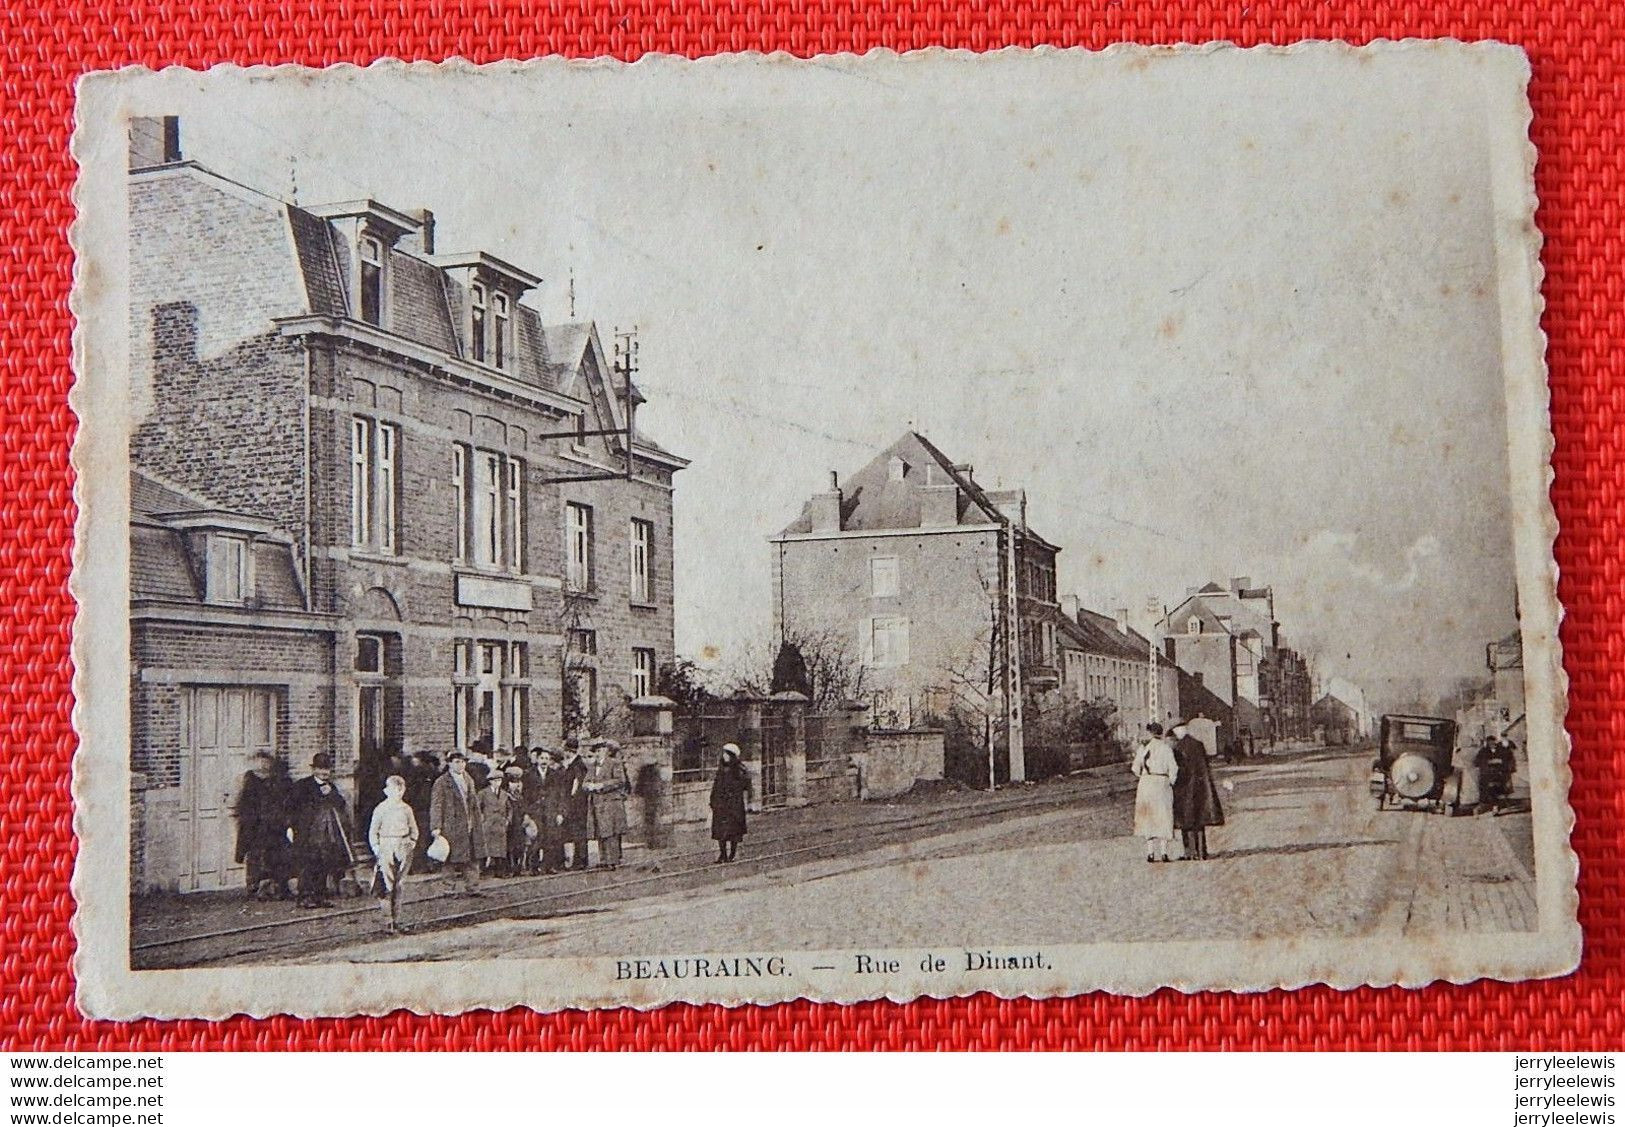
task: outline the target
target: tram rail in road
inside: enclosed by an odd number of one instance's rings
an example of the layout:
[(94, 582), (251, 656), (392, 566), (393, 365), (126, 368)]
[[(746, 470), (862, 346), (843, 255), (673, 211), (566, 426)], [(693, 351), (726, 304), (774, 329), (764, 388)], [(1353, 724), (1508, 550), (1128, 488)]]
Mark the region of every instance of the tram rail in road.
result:
[[(483, 901), (447, 898), (446, 911), (434, 912), (436, 897), (410, 901), (412, 931), (430, 931), (521, 915), (536, 917), (584, 909), (591, 900), (614, 901), (651, 892), (696, 887), (813, 859), (820, 853), (839, 855), (857, 847), (890, 844), (919, 830), (965, 826), (1013, 812), (1043, 811), (1133, 792), (1132, 779), (1095, 776), (1084, 783), (1045, 797), (1028, 790), (1005, 797), (996, 796), (952, 809), (941, 808), (844, 827), (814, 827), (750, 838), (754, 850), (726, 867), (716, 866), (710, 849), (653, 855), (658, 871), (620, 869), (610, 880), (573, 881), (573, 887), (559, 887), (558, 878), (526, 877), (517, 897), (498, 893)], [(369, 899), (357, 906), (132, 944), (131, 959), (134, 969), (160, 969), (244, 962), (268, 955), (294, 955), (304, 950), (317, 951), (333, 944), (389, 938), (377, 930), (378, 910)], [(313, 924), (323, 925), (319, 936), (309, 933)], [(518, 881), (502, 886), (504, 894)], [(541, 883), (546, 891), (532, 891)]]

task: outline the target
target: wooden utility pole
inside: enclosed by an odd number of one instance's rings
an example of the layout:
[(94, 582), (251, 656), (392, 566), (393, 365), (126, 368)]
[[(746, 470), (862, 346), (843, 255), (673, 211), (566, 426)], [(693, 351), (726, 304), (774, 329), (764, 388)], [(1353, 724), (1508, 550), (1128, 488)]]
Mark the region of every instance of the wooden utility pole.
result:
[(1005, 681), (1008, 759), (1010, 782), (1025, 781), (1022, 685), (1020, 662), (1020, 627), (1017, 573), (1016, 522), (1006, 516), (1005, 528), (1006, 546), (1006, 629), (1005, 633), (1006, 675)]

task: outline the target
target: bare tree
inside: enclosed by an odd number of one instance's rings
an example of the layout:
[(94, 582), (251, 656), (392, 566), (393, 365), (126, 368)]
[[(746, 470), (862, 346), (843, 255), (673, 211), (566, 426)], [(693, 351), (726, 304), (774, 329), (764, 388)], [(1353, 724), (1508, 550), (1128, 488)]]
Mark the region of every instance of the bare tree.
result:
[(782, 642), (755, 646), (743, 652), (726, 676), (727, 689), (732, 692), (764, 697), (772, 694), (774, 683), (774, 673), (783, 647), (793, 647), (799, 654), (804, 667), (812, 706), (818, 710), (833, 708), (849, 701), (863, 701), (867, 692), (867, 669), (850, 638), (835, 629), (794, 629), (785, 632)]

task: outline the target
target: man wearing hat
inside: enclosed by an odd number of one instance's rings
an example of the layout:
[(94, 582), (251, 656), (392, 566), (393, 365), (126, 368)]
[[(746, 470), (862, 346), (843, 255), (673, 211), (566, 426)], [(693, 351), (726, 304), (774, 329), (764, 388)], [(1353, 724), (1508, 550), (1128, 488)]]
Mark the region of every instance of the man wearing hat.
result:
[(479, 859), (482, 855), (476, 784), (468, 769), (468, 756), (460, 750), (453, 750), (448, 757), (448, 770), (436, 779), (431, 789), (430, 800), (429, 829), (431, 838), (444, 837), (449, 845), (449, 851), (443, 863), (449, 875), (461, 883), (463, 890), (473, 895), (481, 895), (477, 888)]
[(548, 874), (555, 874), (565, 868), (564, 825), (570, 794), (571, 777), (565, 769), (563, 752), (555, 750), (543, 752), (545, 758), (537, 760), (544, 772), (540, 786), (540, 830), (543, 849), (543, 871)]
[(565, 802), (561, 827), (562, 840), (571, 844), (570, 869), (579, 871), (588, 869), (588, 841), (590, 834), (590, 797), (586, 789), (589, 767), (582, 759), (579, 739), (572, 737), (566, 741), (564, 763), (562, 768)]
[(311, 760), (311, 774), (293, 785), (290, 799), (294, 857), (298, 868), (298, 902), (301, 907), (330, 908), (334, 905), (328, 899), (329, 880), (339, 881), (351, 865), (349, 808), (344, 796), (333, 781), (333, 757), (327, 753), (317, 753)]

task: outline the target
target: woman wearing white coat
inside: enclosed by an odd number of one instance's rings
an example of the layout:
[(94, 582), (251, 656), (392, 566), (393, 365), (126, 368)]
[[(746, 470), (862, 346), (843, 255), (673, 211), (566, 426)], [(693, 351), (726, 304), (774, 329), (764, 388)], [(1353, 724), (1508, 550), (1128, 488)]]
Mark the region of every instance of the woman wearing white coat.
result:
[(1170, 860), (1169, 849), (1174, 833), (1174, 783), (1178, 776), (1178, 763), (1172, 748), (1163, 737), (1161, 725), (1154, 723), (1147, 725), (1149, 736), (1136, 751), (1131, 764), (1131, 771), (1138, 779), (1135, 800), (1134, 833), (1146, 839), (1147, 862), (1165, 862)]

